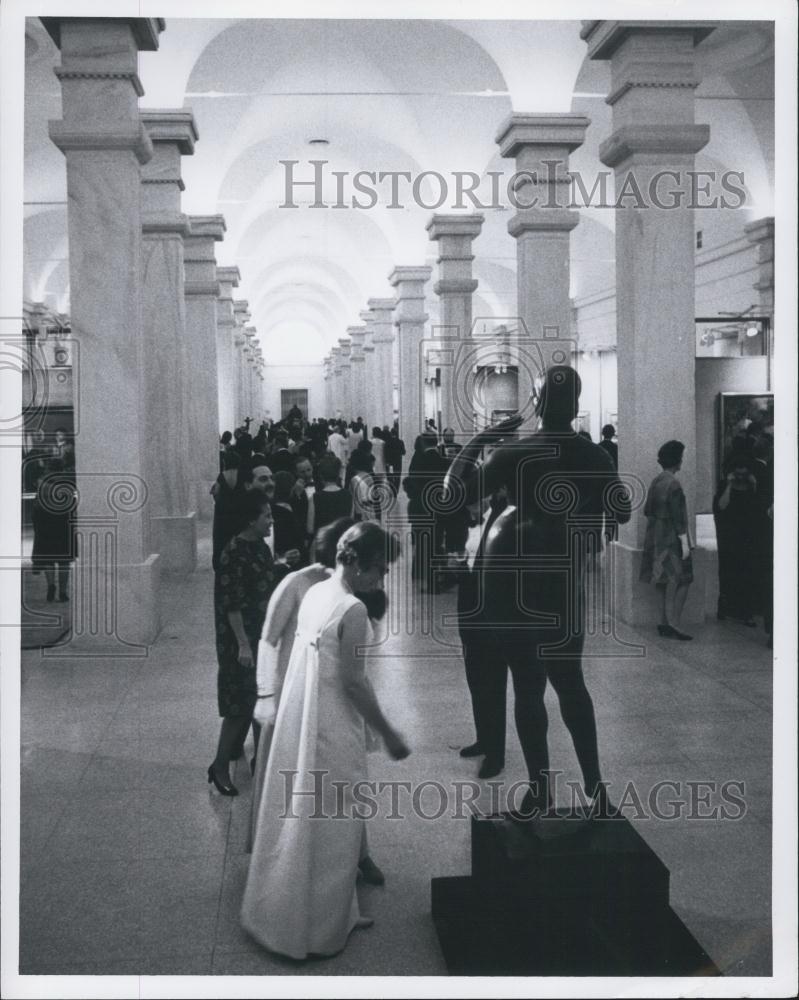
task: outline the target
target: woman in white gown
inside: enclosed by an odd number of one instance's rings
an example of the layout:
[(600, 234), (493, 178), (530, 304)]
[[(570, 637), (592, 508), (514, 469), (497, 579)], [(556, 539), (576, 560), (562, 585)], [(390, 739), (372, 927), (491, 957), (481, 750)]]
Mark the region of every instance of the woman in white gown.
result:
[(337, 545), (342, 534), (355, 523), (351, 518), (342, 518), (325, 526), (317, 532), (313, 545), (313, 564), (287, 575), (274, 591), (268, 606), (257, 654), (257, 698), (254, 717), (259, 734), (253, 766), (253, 789), (251, 811), (251, 827), (247, 850), (251, 851), (258, 814), (258, 810), (281, 690), (286, 675), (297, 628), (299, 608), (310, 587), (329, 578), (335, 569)]
[(280, 699), (258, 811), (250, 865), (241, 914), (243, 927), (261, 944), (275, 952), (297, 959), (340, 952), (353, 928), (372, 923), (359, 913), (356, 882), (364, 835), (364, 820), (359, 817), (352, 789), (366, 779), (366, 725), (378, 732), (392, 757), (402, 760), (409, 752), (401, 736), (385, 718), (365, 673), (365, 647), (370, 633), (366, 608), (353, 592), (378, 589), (389, 563), (399, 554), (396, 541), (373, 522), (362, 522), (345, 531), (338, 543), (336, 574), (310, 588), (300, 607), (296, 635)]

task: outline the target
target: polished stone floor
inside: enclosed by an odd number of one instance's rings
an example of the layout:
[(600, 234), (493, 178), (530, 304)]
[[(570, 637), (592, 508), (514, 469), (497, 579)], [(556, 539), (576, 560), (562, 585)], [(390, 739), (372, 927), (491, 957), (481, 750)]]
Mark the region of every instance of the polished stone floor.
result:
[[(373, 928), (355, 933), (342, 955), (323, 961), (291, 963), (267, 954), (239, 927), (238, 914), (248, 861), (244, 843), (251, 797), (247, 763), (237, 763), (234, 778), (243, 794), (231, 800), (209, 791), (205, 774), (217, 737), (210, 559), (205, 538), (200, 571), (165, 588), (162, 633), (146, 658), (68, 658), (24, 651), (22, 673), (20, 973), (27, 974), (336, 974), (437, 975), (446, 973), (430, 915), (430, 878), (469, 872), (469, 823), (452, 802), (442, 818), (378, 819), (370, 824), (371, 852), (386, 874), (386, 887), (361, 889), (362, 909), (376, 919)], [(619, 626), (618, 639), (643, 647), (644, 655), (624, 658), (605, 635), (593, 638), (584, 670), (596, 704), (602, 759), (613, 799), (632, 781), (645, 804), (654, 785), (665, 780), (681, 783), (680, 792), (660, 789), (661, 813), (674, 801), (689, 802), (688, 781), (745, 781), (746, 813), (738, 820), (637, 817), (635, 807), (624, 811), (671, 871), (671, 904), (724, 973), (735, 975), (770, 974), (772, 661), (762, 632), (715, 620), (695, 630), (695, 641), (682, 644)], [(406, 734), (414, 753), (400, 764), (377, 752), (370, 759), (371, 776), (383, 781), (438, 781), (454, 796), (453, 783), (475, 778), (476, 762), (460, 759), (456, 750), (473, 739), (466, 685), (451, 626), (452, 594), (437, 597), (429, 618), (418, 604), (410, 631), (398, 613), (407, 598), (392, 593), (394, 621), (401, 625), (381, 649), (370, 670), (386, 711)], [(552, 766), (564, 771), (563, 781), (578, 778), (574, 752), (549, 692)], [(510, 720), (505, 781), (510, 784), (524, 775), (516, 734)], [(25, 592), (40, 600), (44, 580), (27, 578)], [(437, 810), (438, 791), (420, 801), (427, 815)]]

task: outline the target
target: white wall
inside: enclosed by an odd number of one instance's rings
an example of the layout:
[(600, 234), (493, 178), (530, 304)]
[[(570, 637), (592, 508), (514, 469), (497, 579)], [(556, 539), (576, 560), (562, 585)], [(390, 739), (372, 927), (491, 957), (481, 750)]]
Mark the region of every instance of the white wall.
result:
[(264, 372), (264, 400), (266, 413), (274, 420), (279, 420), (281, 416), (281, 389), (308, 389), (308, 417), (312, 419), (319, 416), (326, 416), (323, 369), (321, 362), (316, 364), (302, 365), (274, 365), (266, 364)]

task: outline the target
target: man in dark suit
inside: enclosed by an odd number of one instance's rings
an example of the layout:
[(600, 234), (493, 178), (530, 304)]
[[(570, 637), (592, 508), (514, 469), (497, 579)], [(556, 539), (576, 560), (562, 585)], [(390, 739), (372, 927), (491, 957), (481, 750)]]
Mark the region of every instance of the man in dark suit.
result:
[(444, 479), (450, 464), (439, 452), (437, 436), (434, 432), (425, 431), (422, 436), (423, 448), (413, 456), (405, 482), (405, 490), (409, 499), (408, 511), (413, 541), (413, 555), (412, 574), (414, 578), (419, 579), (422, 590), (432, 591), (434, 587), (434, 561), (443, 551), (443, 536), (446, 516), (442, 511), (442, 496)]
[(497, 776), (504, 768), (506, 729), (506, 693), (508, 668), (495, 634), (490, 627), (486, 627), (482, 569), (484, 560), (485, 543), (494, 522), (507, 506), (507, 492), (503, 487), (492, 496), (472, 567), (465, 563), (458, 570), (457, 615), (467, 684), (470, 693), (476, 738), (474, 743), (460, 749), (460, 756), (466, 758), (484, 756), (478, 773), (478, 778), (487, 779)]
[(548, 368), (535, 410), (543, 425), (533, 436), (500, 444), (480, 467), (475, 460), (484, 446), (520, 424), (518, 415), (471, 440), (454, 461), (447, 478), (461, 478), (465, 503), (473, 503), (505, 486), (510, 506), (498, 516), (487, 536), (482, 570), (486, 627), (492, 627), (513, 677), (516, 725), (531, 784), (523, 807), (545, 810), (550, 804), (547, 716), (543, 697), (548, 680), (556, 690), (563, 719), (570, 732), (588, 796), (601, 804), (606, 796), (600, 773), (593, 703), (584, 682), (581, 661), (585, 629), (584, 582), (587, 556), (606, 517), (608, 524), (630, 520), (630, 497), (605, 451), (574, 432), (571, 425), (576, 416), (581, 385), (578, 374), (567, 365)]

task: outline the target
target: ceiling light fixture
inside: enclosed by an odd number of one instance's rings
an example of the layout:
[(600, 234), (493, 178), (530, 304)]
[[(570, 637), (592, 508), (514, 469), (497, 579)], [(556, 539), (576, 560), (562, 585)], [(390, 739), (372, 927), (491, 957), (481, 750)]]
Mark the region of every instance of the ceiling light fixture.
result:
[(330, 143), (328, 139), (322, 138), (313, 138), (307, 141), (309, 145), (318, 146), (328, 146)]

